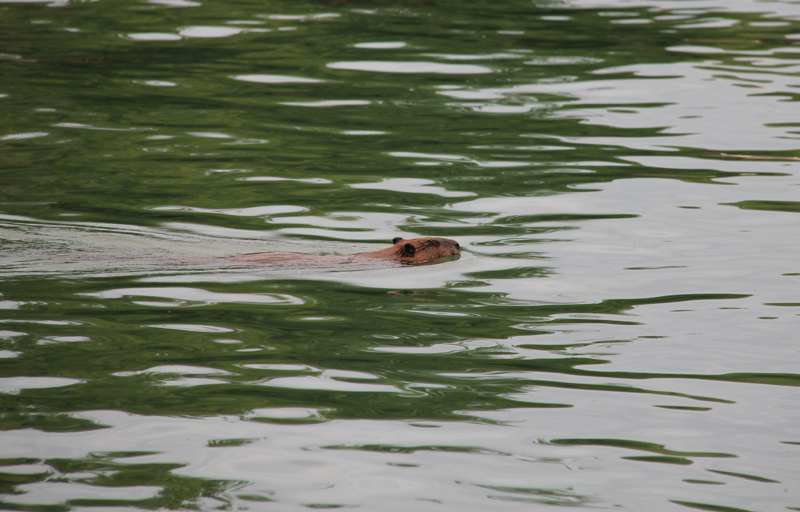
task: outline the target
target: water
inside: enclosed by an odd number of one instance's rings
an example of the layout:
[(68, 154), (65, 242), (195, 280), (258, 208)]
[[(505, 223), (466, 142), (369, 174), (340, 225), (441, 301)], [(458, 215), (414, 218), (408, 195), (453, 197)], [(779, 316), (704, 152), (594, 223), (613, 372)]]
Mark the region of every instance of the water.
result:
[[(800, 141), (797, 102), (800, 79), (800, 3), (755, 0), (363, 3), (333, 2), (206, 3), (186, 0), (59, 2), (0, 2), (0, 509), (29, 511), (144, 510), (296, 510), (334, 508), (389, 511), (586, 509), (756, 511), (800, 510), (800, 358), (797, 351)], [(439, 236), (457, 239), (465, 250), (459, 260), (419, 267), (246, 267), (208, 260), (251, 252), (349, 253), (383, 248), (395, 237)]]

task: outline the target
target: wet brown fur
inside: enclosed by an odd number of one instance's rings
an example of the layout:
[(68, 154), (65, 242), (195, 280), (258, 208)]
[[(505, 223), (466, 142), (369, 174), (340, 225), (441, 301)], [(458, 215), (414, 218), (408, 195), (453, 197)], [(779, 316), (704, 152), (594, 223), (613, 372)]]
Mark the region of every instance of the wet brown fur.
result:
[(303, 265), (304, 264), (329, 263), (333, 264), (375, 260), (379, 260), (411, 265), (426, 263), (442, 258), (455, 257), (460, 254), (460, 246), (456, 241), (444, 238), (429, 237), (410, 239), (406, 240), (398, 237), (392, 241), (392, 246), (382, 250), (344, 255), (320, 255), (297, 253), (267, 253), (249, 254), (225, 258), (228, 261), (247, 263), (278, 263)]

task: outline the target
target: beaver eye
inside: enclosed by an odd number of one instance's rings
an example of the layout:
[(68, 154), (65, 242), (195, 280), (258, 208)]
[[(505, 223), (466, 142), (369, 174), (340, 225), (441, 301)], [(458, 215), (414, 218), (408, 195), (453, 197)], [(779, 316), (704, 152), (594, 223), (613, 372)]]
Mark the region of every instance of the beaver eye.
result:
[(456, 242), (455, 244), (455, 248), (458, 250), (460, 250), (460, 246), (459, 243)]

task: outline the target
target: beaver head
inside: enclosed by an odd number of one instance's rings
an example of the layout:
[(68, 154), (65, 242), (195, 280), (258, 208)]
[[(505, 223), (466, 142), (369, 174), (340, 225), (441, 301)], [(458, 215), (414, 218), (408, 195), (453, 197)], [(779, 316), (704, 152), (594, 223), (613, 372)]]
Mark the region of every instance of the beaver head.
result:
[(400, 237), (397, 237), (392, 240), (393, 245), (392, 249), (392, 259), (396, 259), (404, 263), (416, 264), (442, 258), (458, 256), (460, 253), (460, 247), (457, 241), (445, 238), (428, 237), (409, 239), (407, 240)]

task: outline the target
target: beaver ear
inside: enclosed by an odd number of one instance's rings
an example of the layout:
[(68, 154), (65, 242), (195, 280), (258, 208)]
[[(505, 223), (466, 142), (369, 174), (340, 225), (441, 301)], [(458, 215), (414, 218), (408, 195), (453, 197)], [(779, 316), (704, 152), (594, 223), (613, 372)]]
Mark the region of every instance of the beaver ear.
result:
[(410, 243), (403, 244), (401, 256), (406, 257), (410, 258), (414, 256), (416, 252), (414, 245)]
[(394, 239), (393, 237), (392, 244), (394, 245), (398, 243), (398, 242), (403, 240), (403, 238), (401, 237), (395, 237)]

